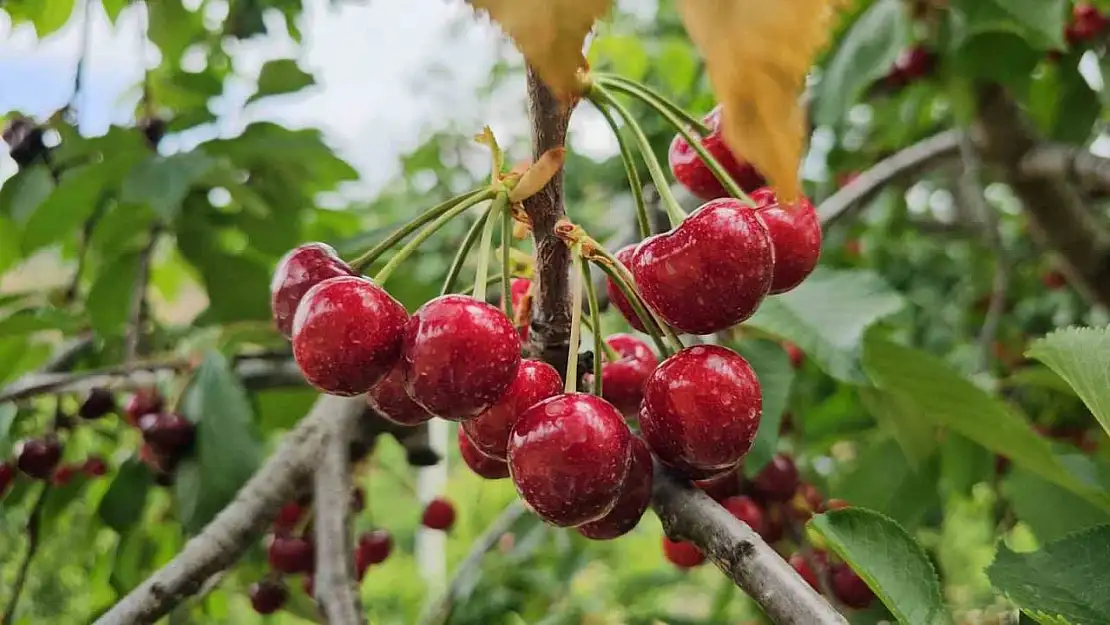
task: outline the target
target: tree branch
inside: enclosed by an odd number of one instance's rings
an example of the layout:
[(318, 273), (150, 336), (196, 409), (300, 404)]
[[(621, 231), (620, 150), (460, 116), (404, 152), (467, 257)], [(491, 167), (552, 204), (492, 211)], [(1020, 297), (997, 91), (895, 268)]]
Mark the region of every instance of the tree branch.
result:
[(146, 294), (150, 276), (153, 252), (158, 241), (161, 229), (156, 227), (151, 230), (148, 242), (140, 252), (137, 273), (131, 293), (131, 299), (129, 305), (128, 326), (124, 337), (125, 341), (124, 358), (126, 363), (132, 361), (142, 352), (148, 305)]
[(350, 459), (348, 441), (352, 439), (355, 428), (364, 411), (345, 411), (325, 425), (323, 451), (316, 473), (314, 483), (316, 554), (315, 594), (321, 614), (331, 625), (361, 625), (366, 623), (358, 593), (353, 570), (350, 519), (351, 484), (350, 473)]
[(1072, 184), (1091, 190), (1110, 191), (1110, 159), (1097, 156), (1084, 147), (1048, 144), (1035, 146), (1021, 159), (1019, 167), (1022, 174), (1029, 178), (1052, 179), (1063, 179)]
[(43, 486), (28, 518), (26, 529), (28, 540), (27, 550), (20, 564), (15, 580), (12, 585), (9, 602), (1, 621), (2, 625), (14, 625), (16, 609), (24, 588), (31, 563), (37, 552), (40, 543), (39, 539), (42, 517), (48, 495), (52, 488), (48, 483)]

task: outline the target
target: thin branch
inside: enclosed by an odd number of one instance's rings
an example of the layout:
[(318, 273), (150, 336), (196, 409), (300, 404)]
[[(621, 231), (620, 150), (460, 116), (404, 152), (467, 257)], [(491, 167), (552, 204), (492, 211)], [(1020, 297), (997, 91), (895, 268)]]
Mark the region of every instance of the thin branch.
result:
[(159, 239), (161, 229), (156, 227), (151, 230), (148, 243), (140, 252), (137, 273), (131, 293), (129, 308), (128, 323), (125, 339), (124, 362), (132, 362), (141, 353), (148, 308), (146, 293), (150, 277), (153, 253)]
[(40, 543), (39, 538), (41, 523), (46, 501), (51, 488), (48, 482), (42, 488), (29, 516), (26, 527), (28, 542), (27, 550), (21, 562), (14, 582), (11, 589), (8, 605), (3, 616), (2, 625), (13, 625), (18, 603), (21, 597), (26, 581), (31, 563), (37, 552)]
[(1063, 179), (1071, 183), (1089, 190), (1110, 191), (1110, 160), (1091, 153), (1086, 147), (1046, 144), (1034, 147), (1020, 161), (1019, 168), (1022, 175), (1030, 178), (1053, 179)]

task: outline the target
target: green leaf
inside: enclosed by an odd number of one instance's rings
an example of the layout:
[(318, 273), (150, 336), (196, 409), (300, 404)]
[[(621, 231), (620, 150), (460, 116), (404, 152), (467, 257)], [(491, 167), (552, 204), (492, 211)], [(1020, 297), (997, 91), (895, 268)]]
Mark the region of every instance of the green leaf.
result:
[(130, 529), (141, 522), (149, 491), (153, 481), (150, 469), (136, 457), (132, 457), (121, 464), (108, 490), (103, 497), (97, 510), (98, 517), (108, 526), (122, 536), (128, 533)]
[(135, 252), (127, 252), (103, 267), (91, 287), (85, 303), (87, 312), (94, 329), (100, 337), (109, 337), (121, 333), (127, 324), (130, 311), (133, 288), (138, 277), (140, 262), (140, 254)]
[(1106, 565), (1110, 557), (1110, 524), (1076, 533), (1048, 544), (1042, 549), (1033, 553), (1017, 554), (1002, 544), (994, 561), (987, 570), (987, 574), (994, 586), (1006, 594), (1021, 607), (1031, 612), (1064, 619), (1075, 625), (1091, 625), (1110, 623), (1110, 595), (1105, 590), (1110, 587), (1110, 568)]
[(0, 213), (9, 216), (14, 223), (22, 225), (49, 196), (55, 189), (54, 179), (48, 168), (43, 165), (36, 165), (20, 171), (17, 175), (6, 181), (0, 189)]
[(876, 512), (859, 508), (848, 508), (815, 516), (808, 524), (823, 536), (833, 551), (850, 565), (875, 593), (901, 624), (909, 625), (939, 625), (952, 623), (943, 603), (940, 585), (931, 562), (922, 548), (904, 529), (892, 520)]
[(182, 514), (181, 521), (188, 532), (195, 533), (231, 501), (237, 491), (253, 474), (261, 463), (262, 449), (253, 429), (253, 410), (245, 390), (230, 368), (226, 359), (217, 351), (209, 350), (182, 398), (180, 406), (182, 413), (196, 424), (196, 453), (192, 468), (178, 473), (176, 493)]
[(840, 40), (827, 65), (817, 90), (814, 113), (816, 123), (822, 125), (834, 125), (843, 120), (848, 110), (857, 103), (862, 93), (875, 81), (887, 73), (909, 41), (909, 22), (906, 9), (901, 0), (878, 0), (862, 13)]
[(992, 80), (1011, 87), (1023, 94), (1027, 90), (1032, 79), (1034, 69), (1044, 56), (1044, 51), (1032, 46), (1022, 37), (1010, 32), (989, 32), (971, 37), (962, 43), (955, 52), (952, 65), (963, 78), (971, 80), (979, 79)]
[(872, 333), (867, 337), (864, 355), (864, 365), (872, 381), (881, 389), (917, 406), (919, 413), (965, 436), (996, 453), (1007, 457), (1016, 464), (1027, 468), (1100, 506), (1110, 508), (1110, 497), (1100, 490), (1083, 482), (1057, 459), (1047, 441), (1032, 430), (1026, 421), (1007, 405), (973, 384), (936, 357), (924, 351), (898, 345)]
[(828, 374), (842, 381), (860, 384), (867, 383), (859, 362), (864, 332), (873, 323), (902, 309), (905, 301), (873, 272), (860, 270), (831, 270), (819, 267), (809, 278), (793, 291), (767, 299), (752, 318), (745, 324), (779, 336), (796, 344)]
[(591, 67), (605, 67), (610, 71), (636, 81), (642, 80), (650, 67), (650, 61), (645, 46), (643, 38), (628, 34), (607, 34), (596, 38), (590, 46), (588, 57)]
[(1041, 542), (1050, 542), (1076, 531), (1110, 523), (1110, 514), (1083, 499), (1032, 473), (1015, 467), (1002, 482), (1002, 492), (1010, 503), (1018, 520), (1028, 524)]
[(1042, 51), (1065, 48), (1064, 34), (1069, 6), (1068, 0), (952, 0), (949, 6), (956, 18), (962, 20), (962, 27), (967, 36), (989, 32), (1008, 32), (1019, 36)]
[(321, 132), (317, 129), (291, 130), (269, 122), (253, 123), (238, 137), (213, 141), (204, 144), (205, 151), (212, 156), (225, 156), (239, 166), (247, 168), (264, 167), (275, 169), (290, 180), (303, 181), (303, 193), (311, 193), (333, 190), (340, 182), (358, 179), (358, 172), (335, 154), (324, 142)]
[(936, 448), (935, 424), (926, 416), (921, 414), (917, 406), (901, 397), (872, 388), (859, 388), (861, 402), (884, 429), (889, 432), (901, 447), (908, 460), (915, 467), (932, 455)]
[(1033, 342), (1027, 352), (1028, 356), (1041, 361), (1068, 382), (1105, 430), (1110, 434), (1110, 327), (1094, 328), (1073, 328), (1060, 329)]
[(990, 480), (995, 474), (996, 456), (982, 446), (955, 432), (947, 431), (941, 446), (941, 472), (939, 485), (942, 496), (946, 499), (954, 495), (967, 498), (972, 496), (972, 490), (975, 485)]
[(73, 167), (63, 174), (56, 189), (31, 213), (25, 225), (23, 235), (23, 250), (27, 254), (73, 235), (80, 230), (81, 225), (93, 212), (108, 181), (105, 177), (105, 170), (100, 163)]
[(267, 96), (293, 93), (315, 84), (313, 76), (300, 69), (295, 61), (291, 59), (281, 59), (267, 62), (262, 68), (258, 80), (258, 90), (248, 99), (247, 104)]
[(916, 527), (931, 507), (938, 504), (936, 484), (938, 480), (938, 464), (936, 455), (916, 467), (912, 466), (894, 441), (887, 439), (861, 449), (859, 455), (850, 471), (839, 474), (832, 485), (832, 496), (848, 501), (853, 505), (875, 510), (886, 514), (905, 527)]
[(0, 214), (0, 274), (4, 273), (11, 267), (19, 263), (23, 258), (20, 246), (21, 235), (16, 224), (7, 216)]
[(738, 345), (737, 350), (751, 365), (755, 371), (762, 391), (763, 411), (755, 441), (745, 458), (744, 472), (748, 475), (756, 475), (771, 459), (776, 451), (782, 416), (787, 404), (794, 376), (794, 370), (784, 349), (776, 342), (764, 340), (747, 340)]
[(80, 329), (83, 325), (80, 319), (75, 317), (67, 311), (48, 306), (41, 306), (16, 311), (0, 321), (0, 337), (8, 338), (48, 330), (56, 330), (65, 333), (71, 333)]
[(8, 457), (12, 447), (11, 434), (11, 430), (18, 413), (18, 408), (13, 401), (8, 403), (0, 404), (0, 457)]
[(109, 19), (110, 23), (114, 24), (122, 10), (132, 1), (130, 0), (101, 0), (101, 4), (105, 12)]
[(124, 179), (121, 188), (120, 201), (138, 204), (148, 204), (158, 216), (165, 220), (171, 220), (175, 218), (188, 191), (195, 183), (215, 167), (216, 161), (199, 149), (189, 152), (181, 153), (166, 157), (153, 154), (136, 164)]
[(4, 11), (8, 13), (15, 25), (26, 22), (33, 23), (37, 35), (40, 39), (57, 31), (68, 22), (77, 0), (10, 0), (2, 4)]

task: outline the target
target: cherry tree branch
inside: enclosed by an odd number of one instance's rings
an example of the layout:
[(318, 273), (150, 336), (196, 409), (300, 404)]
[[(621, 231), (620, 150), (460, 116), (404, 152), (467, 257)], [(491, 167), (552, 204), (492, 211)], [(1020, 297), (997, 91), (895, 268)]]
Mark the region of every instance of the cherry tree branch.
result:
[(358, 420), (362, 418), (364, 411), (351, 410), (338, 415), (325, 425), (323, 451), (315, 476), (314, 484), (316, 555), (315, 593), (321, 615), (332, 625), (361, 625), (366, 623), (358, 593), (353, 569), (350, 519), (351, 513), (351, 490), (349, 442), (352, 438)]
[(127, 330), (125, 334), (125, 362), (132, 362), (142, 352), (148, 308), (146, 293), (150, 277), (153, 253), (159, 239), (160, 228), (151, 229), (148, 242), (139, 253), (139, 260), (135, 282), (132, 288), (129, 309)]
[(1019, 166), (1021, 173), (1026, 177), (1043, 179), (1060, 178), (1086, 189), (1096, 189), (1102, 191), (1110, 191), (1110, 159), (1094, 155), (1084, 147), (1049, 144), (1044, 144), (1033, 147), (1021, 160)]

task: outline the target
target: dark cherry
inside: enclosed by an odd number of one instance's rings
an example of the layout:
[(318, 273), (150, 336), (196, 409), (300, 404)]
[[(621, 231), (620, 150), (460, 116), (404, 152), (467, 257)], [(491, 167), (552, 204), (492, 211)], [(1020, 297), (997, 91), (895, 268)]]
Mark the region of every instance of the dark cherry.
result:
[(1060, 290), (1067, 286), (1067, 279), (1062, 272), (1056, 270), (1052, 270), (1042, 274), (1041, 279), (1042, 284), (1047, 288), (1051, 290)]
[(291, 501), (283, 505), (279, 511), (273, 523), (273, 530), (276, 535), (283, 536), (287, 536), (296, 528), (306, 510), (297, 502)]
[(406, 390), (415, 401), (436, 415), (449, 420), (461, 421), (475, 416), (497, 401), (515, 380), (520, 363), (521, 341), (511, 321), (497, 307), (465, 295), (445, 295), (427, 302), (410, 319), (404, 329), (403, 362)]
[(376, 529), (362, 534), (359, 538), (357, 544), (358, 554), (362, 556), (369, 565), (374, 565), (382, 563), (388, 558), (392, 551), (393, 547), (393, 540), (390, 532), (384, 529)]
[(1106, 28), (1108, 20), (1091, 2), (1080, 2), (1073, 6), (1071, 19), (1065, 30), (1065, 37), (1070, 46), (1094, 39)]
[(44, 439), (31, 439), (23, 441), (18, 445), (15, 453), (17, 465), (20, 471), (32, 478), (45, 480), (51, 476), (60, 461), (62, 450), (60, 443), (56, 439), (50, 438)]
[(268, 561), (271, 568), (276, 571), (287, 574), (310, 573), (315, 570), (315, 556), (313, 543), (304, 538), (284, 536), (274, 536), (271, 540), (268, 551)]
[[(510, 298), (514, 317), (519, 317), (519, 312), (523, 303), (525, 298), (531, 289), (532, 281), (526, 278), (515, 278), (510, 281)], [(529, 338), (530, 326), (526, 320), (525, 323), (518, 330), (523, 342)]]
[(58, 487), (63, 487), (69, 484), (72, 480), (80, 471), (80, 467), (74, 465), (67, 464), (57, 467), (51, 476), (51, 485)]
[(685, 333), (704, 335), (724, 330), (745, 320), (754, 313), (770, 289), (774, 272), (774, 254), (770, 232), (752, 208), (735, 199), (725, 198), (706, 203), (692, 213), (677, 227), (666, 233), (655, 235), (641, 242), (634, 252), (631, 268), (637, 288), (647, 304), (672, 326)]
[(793, 518), (803, 522), (807, 521), (814, 515), (825, 511), (825, 502), (824, 497), (814, 485), (807, 483), (801, 483), (798, 487), (797, 491), (789, 503), (787, 510)]
[(292, 337), (294, 358), (308, 381), (326, 393), (343, 396), (352, 396), (367, 392), (388, 374), (399, 360), (403, 329), (408, 316), (403, 306), (383, 289), (368, 278), (356, 276), (341, 276), (320, 282), (305, 294), (294, 318)]
[[(728, 192), (685, 138), (679, 133), (672, 141), (668, 155), (669, 164), (675, 179), (697, 197), (706, 201), (730, 196)], [(702, 120), (711, 131), (709, 135), (701, 138), (701, 144), (723, 167), (730, 177), (747, 193), (765, 184), (764, 179), (752, 164), (738, 157), (727, 147), (721, 129), (721, 106), (719, 104)]]
[(728, 471), (720, 475), (709, 479), (695, 481), (694, 485), (715, 500), (719, 501), (742, 494), (743, 480), (740, 471)]
[(822, 231), (814, 205), (805, 195), (792, 204), (782, 204), (771, 189), (765, 187), (757, 200), (756, 216), (767, 226), (774, 249), (774, 268), (770, 294), (784, 293), (795, 288), (809, 276), (817, 265), (822, 245)]
[(925, 77), (932, 73), (936, 63), (936, 55), (931, 51), (918, 45), (903, 50), (895, 62), (893, 73), (898, 74), (903, 85)]
[(483, 454), (502, 461), (507, 460), (507, 448), (512, 429), (522, 413), (540, 401), (562, 393), (563, 382), (557, 370), (542, 361), (524, 360), (519, 366), (512, 384), (496, 402), (476, 417), (462, 423), (462, 427), (477, 450)]
[(773, 504), (765, 504), (764, 527), (764, 533), (761, 535), (766, 542), (770, 544), (780, 541), (785, 536), (787, 519), (781, 505)]
[(276, 268), (270, 285), (271, 297), (271, 309), (276, 328), (287, 338), (292, 336), (295, 314), (301, 300), (312, 287), (327, 279), (342, 276), (356, 276), (355, 272), (339, 258), (335, 250), (327, 244), (315, 242), (302, 245), (292, 250), (280, 259)]
[(622, 492), (633, 454), (633, 437), (620, 412), (602, 398), (582, 393), (556, 395), (535, 405), (522, 414), (513, 429), (508, 446), (508, 460), (513, 481), (519, 495), (536, 514), (553, 526), (572, 527), (600, 519), (612, 510)]
[(149, 413), (161, 411), (164, 406), (164, 399), (156, 387), (148, 387), (137, 391), (129, 398), (124, 408), (124, 416), (128, 423), (132, 425), (137, 425), (140, 418)]
[(706, 558), (696, 545), (688, 541), (674, 541), (663, 535), (662, 540), (663, 551), (665, 558), (677, 567), (683, 569), (693, 568), (703, 563)]
[(0, 498), (7, 492), (7, 490), (15, 480), (17, 476), (16, 471), (16, 467), (10, 462), (0, 463)]
[(783, 454), (777, 454), (772, 459), (759, 473), (753, 481), (754, 492), (765, 501), (784, 502), (790, 500), (797, 490), (800, 483), (799, 473), (794, 462), (790, 457)]
[[(642, 332), (646, 332), (646, 328), (622, 291), (611, 279), (607, 278), (606, 286), (609, 299), (633, 329)], [(632, 244), (622, 248), (614, 255), (625, 267), (630, 269), (633, 257), (637, 244)]]
[(435, 416), (411, 399), (405, 389), (403, 368), (399, 362), (390, 372), (367, 393), (367, 401), (370, 406), (375, 409), (386, 419), (397, 424), (407, 426), (416, 426), (429, 420)]
[(584, 537), (596, 540), (611, 540), (626, 534), (636, 527), (642, 517), (650, 502), (653, 479), (652, 456), (646, 444), (639, 437), (632, 437), (632, 458), (628, 473), (622, 486), (621, 492), (611, 511), (600, 519), (581, 525), (576, 528)]
[(844, 563), (837, 563), (832, 566), (831, 573), (831, 582), (833, 594), (843, 603), (852, 609), (864, 609), (871, 605), (876, 596), (863, 579)]
[(258, 614), (271, 614), (280, 609), (285, 603), (288, 597), (288, 591), (279, 581), (263, 580), (249, 586), (248, 594), (253, 608)]
[(680, 468), (688, 466), (703, 471), (726, 470), (736, 466), (750, 448), (759, 425), (762, 407), (760, 385), (753, 370), (746, 360), (731, 350), (715, 345), (699, 345), (684, 349), (664, 361), (652, 374), (646, 383), (643, 407), (640, 413), (640, 426), (647, 443), (664, 462)]
[(488, 456), (479, 451), (463, 429), (459, 428), (457, 432), (458, 446), (461, 456), (466, 465), (476, 474), (484, 479), (491, 480), (501, 479), (509, 477), (509, 469), (506, 461)]
[(187, 450), (194, 441), (195, 433), (195, 425), (183, 416), (176, 413), (158, 412), (145, 414), (139, 419), (138, 426), (143, 438), (155, 451), (168, 456), (176, 456)]
[(788, 561), (791, 566), (798, 574), (801, 578), (815, 590), (821, 592), (818, 578), (815, 572), (805, 559), (800, 553), (795, 553), (790, 556)]
[(643, 398), (643, 389), (647, 378), (660, 362), (646, 342), (630, 334), (616, 334), (604, 339), (621, 357), (615, 362), (605, 361), (602, 366), (602, 397), (612, 404), (625, 415), (634, 415), (638, 410)]
[(174, 459), (159, 451), (152, 447), (150, 443), (145, 442), (140, 446), (139, 453), (139, 460), (146, 465), (156, 474), (164, 474), (168, 473), (172, 470), (174, 463)]
[(85, 419), (99, 419), (114, 411), (116, 407), (115, 402), (114, 394), (107, 389), (98, 387), (92, 389), (78, 410), (78, 415)]
[(456, 513), (454, 505), (447, 499), (440, 497), (432, 500), (426, 505), (422, 515), (422, 525), (431, 529), (446, 531), (452, 527), (455, 521)]
[(759, 535), (763, 536), (766, 530), (763, 511), (757, 503), (749, 497), (745, 496), (735, 496), (725, 499), (720, 502), (723, 507), (730, 512), (733, 516), (747, 525)]

